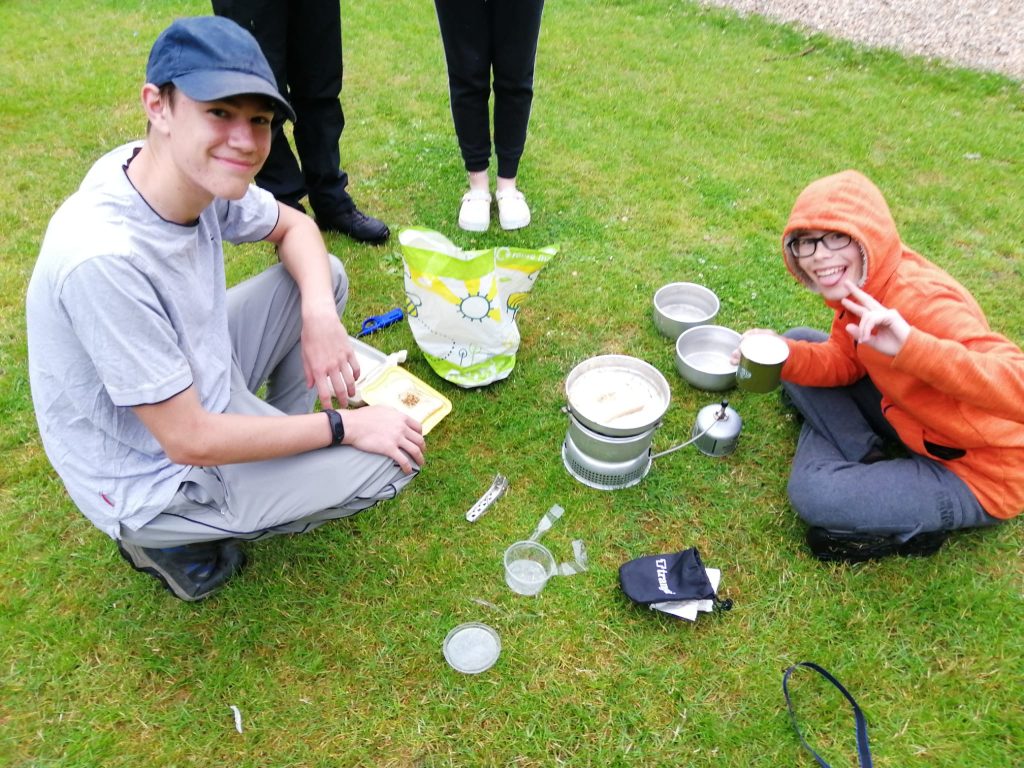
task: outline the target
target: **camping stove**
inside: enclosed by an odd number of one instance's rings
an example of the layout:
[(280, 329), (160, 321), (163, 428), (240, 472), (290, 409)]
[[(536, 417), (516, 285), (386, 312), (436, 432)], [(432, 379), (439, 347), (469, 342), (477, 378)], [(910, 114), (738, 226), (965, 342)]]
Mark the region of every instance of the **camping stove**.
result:
[(594, 458), (583, 451), (576, 444), (569, 432), (562, 446), (562, 458), (564, 466), (572, 477), (587, 486), (600, 490), (608, 491), (622, 489), (638, 484), (649, 472), (652, 462), (651, 452), (649, 447), (641, 454), (629, 459), (611, 461)]

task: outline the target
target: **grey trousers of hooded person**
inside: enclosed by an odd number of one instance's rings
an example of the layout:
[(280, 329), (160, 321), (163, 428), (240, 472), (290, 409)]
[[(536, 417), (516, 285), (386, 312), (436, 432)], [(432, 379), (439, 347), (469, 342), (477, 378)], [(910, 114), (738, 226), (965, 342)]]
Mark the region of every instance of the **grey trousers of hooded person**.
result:
[[(897, 434), (881, 413), (881, 394), (867, 375), (853, 385), (833, 388), (803, 386), (783, 381), (783, 391), (804, 418), (788, 485), (789, 501), (801, 519), (810, 525), (838, 532), (892, 536), (902, 541), (918, 533), (992, 525), (1001, 521), (987, 514), (967, 485), (958, 476), (937, 461), (909, 451), (907, 458), (880, 458), (886, 444), (901, 444)], [(820, 342), (828, 337), (822, 332), (806, 328), (795, 328), (784, 334), (791, 339)]]
[[(383, 500), (393, 498), (418, 472), (406, 476), (392, 459), (346, 446), (336, 446), (271, 460), (207, 467), (192, 467), (168, 508), (136, 532), (121, 526), (121, 539), (145, 547), (162, 548), (226, 538), (257, 539), (277, 534), (306, 532), (329, 520), (350, 516)], [(299, 290), (283, 266), (277, 265), (227, 291), (229, 320), (233, 351), (231, 393), (227, 413), (275, 416), (310, 412), (316, 393), (306, 386), (300, 343), (301, 323)], [(340, 261), (330, 257), (338, 315), (343, 312), (348, 296), (348, 281)], [(253, 393), (266, 383), (266, 401)], [(325, 441), (329, 434), (325, 418)]]

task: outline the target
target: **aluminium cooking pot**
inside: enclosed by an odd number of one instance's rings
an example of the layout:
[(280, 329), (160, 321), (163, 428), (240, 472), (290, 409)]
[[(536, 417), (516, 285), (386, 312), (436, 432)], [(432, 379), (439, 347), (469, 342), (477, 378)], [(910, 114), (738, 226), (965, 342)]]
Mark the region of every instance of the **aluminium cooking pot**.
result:
[(602, 355), (585, 360), (572, 369), (564, 383), (568, 410), (580, 424), (601, 435), (616, 437), (638, 436), (651, 431), (659, 425), (670, 403), (671, 393), (667, 380), (657, 369), (640, 359), (623, 355)]
[(640, 456), (650, 455), (651, 445), (656, 427), (637, 435), (613, 437), (600, 434), (586, 427), (570, 412), (569, 416), (569, 426), (567, 436), (582, 455), (598, 461), (614, 463), (631, 461)]

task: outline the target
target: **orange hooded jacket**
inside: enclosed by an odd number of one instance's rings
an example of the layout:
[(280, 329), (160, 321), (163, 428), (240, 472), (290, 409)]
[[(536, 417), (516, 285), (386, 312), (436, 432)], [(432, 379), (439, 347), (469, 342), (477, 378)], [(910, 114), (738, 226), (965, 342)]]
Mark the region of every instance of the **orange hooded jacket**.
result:
[[(795, 203), (783, 235), (783, 243), (796, 230), (832, 230), (850, 234), (859, 244), (864, 257), (864, 278), (860, 287), (886, 307), (897, 309), (913, 329), (898, 355), (889, 357), (865, 345), (856, 345), (844, 326), (858, 320), (838, 302), (825, 301), (835, 312), (828, 341), (820, 343), (787, 340), (791, 352), (781, 375), (799, 385), (831, 387), (849, 385), (867, 374), (882, 394), (882, 412), (908, 448), (947, 467), (969, 486), (985, 510), (994, 517), (1009, 519), (1024, 510), (1024, 351), (1005, 337), (991, 330), (983, 312), (970, 293), (946, 272), (903, 245), (885, 199), (871, 181), (851, 169), (813, 182), (802, 192)], [(787, 269), (808, 287), (809, 277), (782, 245)]]

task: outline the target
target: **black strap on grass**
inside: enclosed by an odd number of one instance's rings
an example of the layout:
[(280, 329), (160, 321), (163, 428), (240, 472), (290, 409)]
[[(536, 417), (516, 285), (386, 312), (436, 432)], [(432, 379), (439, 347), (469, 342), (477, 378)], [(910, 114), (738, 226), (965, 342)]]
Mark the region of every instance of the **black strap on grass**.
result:
[(858, 763), (861, 768), (872, 768), (873, 764), (870, 752), (867, 731), (867, 721), (853, 696), (847, 690), (834, 676), (818, 665), (811, 662), (800, 662), (789, 667), (784, 673), (782, 680), (782, 687), (789, 714), (794, 728), (803, 746), (816, 760), (824, 768), (830, 768), (829, 764), (822, 759), (809, 745), (800, 730), (787, 685), (789, 677), (799, 667), (807, 667), (817, 672), (837, 688), (850, 703), (855, 716)]

